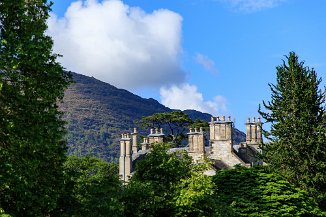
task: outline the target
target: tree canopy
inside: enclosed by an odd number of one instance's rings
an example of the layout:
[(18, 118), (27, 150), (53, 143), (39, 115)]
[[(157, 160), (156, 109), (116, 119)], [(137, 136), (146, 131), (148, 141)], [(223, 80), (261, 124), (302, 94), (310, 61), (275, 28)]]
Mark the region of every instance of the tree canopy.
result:
[(318, 207), (317, 203), (311, 198), (309, 196), (307, 192), (291, 184), (278, 174), (274, 173), (268, 166), (263, 166), (248, 168), (239, 166), (234, 169), (220, 171), (213, 177), (213, 181), (216, 185), (216, 195), (219, 201), (220, 201), (231, 207), (236, 214), (236, 216), (250, 216), (252, 217), (269, 216), (323, 216), (321, 211)]
[(142, 160), (137, 163), (136, 170), (129, 184), (124, 187), (123, 194), (124, 216), (220, 216), (222, 217), (243, 216), (324, 216), (324, 215), (313, 198), (309, 196), (308, 192), (295, 186), (287, 181), (284, 177), (274, 172), (271, 168), (266, 166), (249, 168), (238, 166), (232, 169), (217, 171), (215, 176), (209, 176), (205, 175), (205, 171), (212, 168), (209, 161), (204, 161), (200, 164), (193, 164), (187, 154), (182, 152), (177, 152), (169, 153), (167, 144), (158, 144), (153, 146), (153, 150)]
[(189, 124), (189, 128), (197, 128), (197, 129), (201, 128), (205, 131), (208, 131), (209, 129), (209, 123), (207, 121), (200, 119), (196, 119), (190, 126)]
[(158, 128), (163, 128), (167, 130), (169, 130), (168, 135), (170, 137), (168, 140), (177, 145), (177, 146), (181, 144), (182, 140), (187, 137), (185, 137), (185, 133), (188, 126), (193, 123), (193, 122), (188, 115), (181, 111), (175, 111), (171, 112), (168, 112), (158, 113), (148, 116), (143, 117), (139, 122), (143, 127)]
[(277, 73), (276, 84), (269, 84), (271, 91), (271, 100), (267, 102), (263, 102), (264, 110), (259, 108), (260, 113), (267, 123), (270, 123), (271, 127), (269, 131), (264, 130), (264, 136), (271, 140), (263, 148), (263, 155), (264, 159), (272, 168), (276, 170), (285, 177), (292, 183), (301, 188), (309, 191), (319, 202), (321, 207), (326, 207), (326, 147), (325, 102), (324, 93), (319, 87), (322, 79), (317, 77), (315, 70), (305, 66), (303, 61), (300, 62), (298, 57), (294, 52), (290, 52), (282, 64), (276, 67)]
[(0, 4), (0, 82), (2, 86), (0, 94), (0, 163), (0, 206), (8, 213), (17, 216), (45, 216), (56, 207), (58, 198), (64, 183), (62, 166), (65, 160), (65, 143), (63, 138), (65, 134), (64, 123), (61, 119), (61, 114), (57, 108), (57, 100), (62, 99), (65, 89), (71, 81), (70, 73), (64, 71), (62, 67), (56, 60), (58, 55), (52, 53), (53, 42), (51, 38), (45, 34), (51, 3), (45, 0), (32, 0), (28, 1), (22, 0), (13, 1), (9, 0), (2, 0)]
[(221, 210), (231, 215), (232, 211), (222, 205), (215, 199), (214, 194), (216, 187), (211, 178), (203, 173), (209, 166), (208, 164), (194, 165), (190, 157), (184, 152), (178, 152), (168, 153), (169, 144), (156, 144), (146, 158), (137, 162), (135, 173), (130, 182), (125, 188), (124, 194), (125, 216), (216, 216), (223, 216)]
[(65, 188), (61, 197), (60, 197), (58, 209), (53, 212), (54, 216), (95, 216), (93, 217), (102, 216), (121, 216), (122, 208), (122, 204), (120, 200), (120, 196), (122, 184), (119, 179), (117, 166), (112, 163), (108, 163), (102, 159), (90, 156), (80, 157), (73, 155), (68, 157), (64, 165), (65, 181)]

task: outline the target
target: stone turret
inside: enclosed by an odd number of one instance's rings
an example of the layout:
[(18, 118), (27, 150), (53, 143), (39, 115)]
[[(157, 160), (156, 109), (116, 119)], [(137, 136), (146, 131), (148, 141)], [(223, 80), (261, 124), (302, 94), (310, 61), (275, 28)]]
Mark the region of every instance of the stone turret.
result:
[(196, 162), (203, 158), (205, 151), (204, 134), (202, 128), (199, 129), (199, 131), (196, 127), (194, 130), (191, 128), (189, 129), (189, 133), (187, 133), (188, 137), (189, 153), (189, 155), (193, 157), (194, 162)]
[(246, 139), (246, 145), (248, 146), (248, 150), (250, 150), (254, 153), (250, 154), (248, 154), (249, 158), (251, 155), (250, 162), (253, 164), (258, 164), (262, 165), (263, 163), (262, 159), (259, 159), (257, 155), (257, 153), (262, 153), (261, 147), (260, 146), (262, 143), (262, 124), (260, 118), (257, 119), (257, 123), (255, 116), (251, 121), (249, 117), (246, 125), (246, 132), (247, 130)]
[(143, 143), (141, 143), (142, 147), (142, 151), (144, 151), (149, 149), (149, 139), (147, 138), (143, 138)]
[(246, 124), (246, 132), (247, 130), (246, 137), (246, 143), (249, 144), (261, 144), (262, 142), (262, 132), (261, 127), (262, 129), (262, 124), (260, 119), (259, 117), (256, 123), (256, 119), (255, 116), (252, 120), (252, 122), (249, 117), (248, 120)]
[(157, 128), (156, 128), (154, 133), (154, 129), (152, 129), (150, 130), (150, 134), (148, 136), (148, 143), (151, 144), (158, 143), (162, 143), (164, 140), (164, 136), (165, 136), (163, 132), (163, 130), (161, 127), (160, 130)]
[(138, 152), (137, 139), (137, 130), (135, 127), (132, 135), (132, 153), (134, 154)]
[(218, 116), (215, 121), (213, 117), (211, 118), (210, 129), (210, 141), (228, 141), (232, 143), (232, 128), (233, 122), (231, 121), (231, 117), (229, 116), (227, 121), (225, 120), (225, 116), (222, 116), (221, 120), (219, 116)]
[(246, 164), (236, 153), (233, 147), (232, 130), (233, 132), (233, 121), (232, 123), (230, 115), (226, 121), (225, 116), (221, 117), (223, 118), (217, 117), (215, 121), (213, 117), (211, 120), (210, 127), (210, 134), (211, 152), (209, 157), (214, 160), (220, 161), (222, 162), (229, 167), (232, 167), (238, 164), (246, 165)]
[(131, 139), (129, 134), (122, 134), (120, 141), (120, 149), (119, 168), (119, 173), (120, 179), (124, 182), (128, 182), (130, 178), (132, 170), (132, 160), (131, 153), (132, 155), (131, 143)]

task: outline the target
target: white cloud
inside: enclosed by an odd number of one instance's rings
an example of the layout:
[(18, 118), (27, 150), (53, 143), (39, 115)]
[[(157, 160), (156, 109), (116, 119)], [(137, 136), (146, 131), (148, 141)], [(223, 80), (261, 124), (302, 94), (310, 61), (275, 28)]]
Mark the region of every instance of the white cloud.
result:
[(234, 10), (239, 11), (250, 12), (257, 11), (268, 8), (272, 8), (277, 6), (282, 2), (285, 0), (219, 0), (221, 1), (229, 3)]
[(164, 105), (174, 109), (179, 109), (183, 110), (188, 109), (194, 109), (203, 112), (209, 113), (213, 115), (224, 115), (227, 111), (226, 101), (224, 97), (220, 96), (215, 96), (212, 100), (206, 101), (204, 99), (202, 93), (200, 93), (195, 85), (192, 85), (185, 83), (178, 86), (174, 85), (168, 88), (163, 86), (160, 90), (161, 101)]
[(118, 0), (103, 0), (101, 3), (96, 0), (90, 0), (86, 1), (79, 1), (72, 3), (66, 12), (64, 18), (58, 18), (53, 14), (48, 23), (49, 27), (48, 34), (52, 36), (54, 40), (54, 51), (63, 55), (60, 60), (64, 67), (72, 71), (95, 77), (102, 80), (122, 88), (133, 89), (146, 86), (159, 86), (174, 83), (183, 82), (185, 78), (185, 74), (181, 68), (179, 58), (181, 50), (181, 35), (182, 17), (177, 13), (164, 9), (157, 10), (151, 13), (147, 13), (140, 8), (136, 7), (131, 7)]
[(199, 64), (203, 66), (207, 71), (212, 73), (217, 75), (218, 71), (215, 66), (215, 62), (206, 56), (200, 53), (197, 53), (195, 56), (195, 61)]

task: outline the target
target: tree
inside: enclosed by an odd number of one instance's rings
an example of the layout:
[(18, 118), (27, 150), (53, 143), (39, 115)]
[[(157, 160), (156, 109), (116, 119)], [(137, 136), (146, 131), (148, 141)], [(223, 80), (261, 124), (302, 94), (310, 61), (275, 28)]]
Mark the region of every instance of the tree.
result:
[(102, 159), (90, 156), (78, 157), (73, 155), (68, 157), (64, 165), (65, 177), (65, 189), (64, 193), (60, 199), (60, 205), (54, 214), (54, 216), (121, 216), (122, 209), (122, 205), (120, 201), (121, 185), (118, 175), (118, 170), (116, 165), (108, 163)]
[(264, 136), (270, 140), (270, 143), (266, 143), (263, 148), (263, 156), (265, 161), (273, 168), (297, 186), (309, 191), (319, 202), (321, 207), (326, 207), (326, 144), (325, 146), (326, 136), (325, 111), (323, 94), (319, 87), (321, 81), (314, 70), (304, 66), (304, 62), (299, 62), (298, 57), (294, 52), (290, 52), (283, 63), (277, 67), (277, 77), (276, 84), (269, 84), (271, 91), (271, 101), (263, 102), (266, 111), (262, 111), (259, 106), (259, 112), (266, 121), (272, 125), (270, 131), (264, 131)]
[(184, 152), (167, 153), (169, 145), (163, 143), (161, 144), (155, 144), (152, 148), (151, 152), (147, 154), (145, 159), (139, 160), (136, 164), (136, 171), (127, 187), (126, 186), (124, 195), (125, 211), (125, 216), (174, 216), (176, 211), (175, 205), (173, 201), (174, 193), (181, 179), (188, 177), (190, 177), (191, 171), (191, 158)]
[(211, 166), (206, 162), (202, 164), (192, 164), (191, 158), (184, 152), (177, 152), (169, 153), (167, 144), (156, 144), (151, 151), (147, 154), (146, 158), (136, 163), (136, 170), (129, 184), (124, 189), (123, 198), (125, 210), (125, 216), (144, 216), (148, 217), (165, 216), (223, 216), (234, 216), (231, 209), (218, 201), (214, 195), (216, 186), (212, 181), (211, 177), (204, 175), (204, 172)]
[(0, 208), (0, 217), (10, 217), (10, 215), (6, 214), (5, 214), (4, 210)]
[(208, 131), (209, 129), (209, 123), (206, 121), (201, 119), (197, 119), (188, 127), (191, 128), (196, 128), (200, 129), (198, 128), (203, 128), (203, 130)]
[(168, 140), (177, 145), (180, 145), (182, 141), (185, 137), (186, 127), (193, 123), (189, 116), (181, 111), (172, 111), (174, 112), (169, 112), (157, 113), (150, 116), (141, 117), (143, 118), (138, 122), (144, 127), (160, 128), (164, 128), (169, 130), (168, 136), (171, 138)]
[(236, 216), (232, 209), (230, 208), (215, 197), (215, 192), (217, 187), (213, 181), (211, 176), (205, 175), (204, 171), (211, 169), (209, 162), (204, 162), (201, 164), (197, 164), (192, 166), (191, 176), (181, 179), (175, 191), (174, 195), (174, 202), (176, 206), (176, 216), (191, 216), (195, 217), (202, 216), (213, 216), (211, 217), (227, 216), (229, 217)]
[(71, 81), (70, 73), (64, 71), (61, 65), (55, 61), (58, 55), (52, 53), (53, 43), (51, 37), (44, 35), (47, 28), (46, 21), (49, 16), (51, 3), (46, 0), (18, 0), (14, 1), (8, 0), (1, 0), (0, 5), (0, 81), (2, 88), (0, 95), (0, 163), (0, 206), (9, 214), (17, 216), (45, 216), (56, 207), (57, 201), (63, 186), (63, 174), (62, 167), (65, 160), (66, 147), (63, 138), (65, 133), (64, 123), (61, 119), (61, 114), (57, 108), (57, 100), (62, 99), (65, 89)]
[(155, 217), (156, 210), (159, 208), (156, 208), (160, 206), (164, 207), (166, 205), (162, 203), (165, 202), (160, 196), (155, 196), (155, 192), (152, 185), (148, 182), (133, 181), (126, 185), (125, 185), (123, 189), (122, 198), (124, 210), (124, 216), (133, 217)]
[(307, 192), (291, 184), (278, 174), (274, 173), (269, 167), (265, 166), (249, 168), (239, 166), (234, 169), (218, 171), (216, 175), (213, 177), (213, 181), (217, 187), (216, 190), (216, 195), (217, 199), (220, 203), (224, 203), (232, 208), (237, 216), (250, 216), (252, 217), (269, 216), (323, 216), (316, 202), (311, 198), (309, 196)]
[(158, 190), (159, 191), (168, 189), (175, 185), (176, 182), (182, 178), (190, 176), (190, 171), (191, 157), (188, 156), (186, 152), (178, 152), (168, 153), (169, 145), (165, 143), (153, 145), (150, 153), (146, 155), (146, 158), (137, 162), (136, 167), (136, 172), (132, 178), (133, 180), (153, 182)]

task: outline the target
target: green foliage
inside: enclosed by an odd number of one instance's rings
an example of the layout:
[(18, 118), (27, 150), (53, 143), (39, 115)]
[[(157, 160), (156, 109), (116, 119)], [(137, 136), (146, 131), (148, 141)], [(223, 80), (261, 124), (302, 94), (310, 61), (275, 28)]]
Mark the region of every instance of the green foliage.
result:
[(173, 204), (170, 203), (171, 196), (171, 192), (158, 192), (155, 186), (150, 182), (131, 181), (128, 185), (124, 187), (123, 195), (124, 209), (124, 216), (133, 217), (144, 217), (169, 216), (173, 216)]
[(150, 182), (154, 184), (159, 191), (162, 189), (169, 189), (174, 186), (177, 181), (184, 177), (188, 177), (191, 171), (189, 166), (192, 162), (190, 157), (188, 156), (186, 152), (180, 152), (166, 153), (170, 145), (163, 143), (153, 145), (151, 152), (147, 155), (145, 159), (137, 162), (136, 167), (136, 172), (133, 177), (133, 180), (137, 181), (146, 182)]
[(165, 144), (156, 144), (144, 160), (137, 162), (136, 171), (129, 184), (124, 189), (123, 199), (125, 207), (125, 216), (223, 216), (226, 212), (230, 217), (234, 216), (231, 209), (218, 201), (214, 195), (216, 187), (211, 178), (202, 173), (209, 168), (208, 164), (194, 165), (188, 155), (183, 152), (175, 152), (171, 153), (167, 152), (169, 146)]
[(127, 186), (124, 200), (126, 204), (125, 209), (125, 216), (175, 216), (175, 206), (173, 202), (173, 194), (177, 185), (180, 181), (182, 179), (191, 175), (191, 158), (185, 153), (181, 152), (167, 153), (168, 148), (168, 144), (155, 144), (152, 148), (151, 152), (147, 154), (146, 158), (136, 163), (136, 171), (131, 181)]
[(0, 205), (6, 212), (15, 216), (45, 216), (56, 207), (58, 198), (63, 186), (63, 179), (62, 166), (65, 159), (64, 123), (61, 119), (61, 114), (57, 109), (57, 100), (62, 99), (65, 89), (71, 81), (69, 73), (65, 72), (60, 64), (56, 62), (57, 55), (52, 53), (52, 47), (53, 43), (50, 37), (45, 35), (47, 18), (49, 17), (50, 5), (46, 0), (18, 0), (14, 1), (8, 0), (2, 0), (0, 4), (0, 80), (2, 86), (0, 97), (0, 163)]
[(197, 119), (188, 127), (191, 128), (196, 128), (200, 129), (198, 128), (203, 128), (203, 130), (208, 131), (209, 129), (209, 125), (207, 121), (201, 119)]
[(182, 140), (186, 138), (186, 127), (193, 123), (193, 122), (188, 115), (181, 111), (174, 111), (172, 112), (168, 112), (158, 113), (148, 116), (142, 117), (142, 118), (139, 122), (143, 127), (158, 128), (162, 128), (167, 129), (169, 130), (168, 135), (169, 141), (178, 146), (181, 144)]
[(4, 210), (0, 208), (0, 217), (10, 217), (10, 215), (6, 214), (5, 214)]
[(191, 216), (195, 217), (204, 216), (226, 216), (230, 217), (235, 215), (231, 209), (226, 206), (216, 199), (215, 194), (216, 186), (211, 177), (204, 174), (205, 170), (211, 169), (207, 163), (192, 166), (192, 173), (190, 177), (185, 178), (180, 181), (174, 193), (175, 196), (174, 199), (177, 211), (175, 216)]
[(325, 144), (326, 138), (325, 111), (324, 97), (322, 91), (318, 88), (321, 81), (314, 70), (304, 66), (304, 62), (299, 62), (298, 57), (295, 53), (291, 52), (286, 58), (287, 62), (283, 61), (283, 64), (277, 67), (277, 79), (276, 84), (269, 84), (272, 92), (271, 99), (268, 103), (263, 102), (266, 112), (258, 110), (267, 123), (271, 123), (271, 127), (270, 131), (265, 131), (264, 135), (272, 141), (266, 144), (263, 150), (265, 161), (274, 169), (281, 173), (288, 180), (298, 186), (310, 192), (319, 202), (321, 207), (326, 208), (326, 148)]
[(237, 216), (290, 216), (322, 216), (321, 212), (313, 199), (308, 196), (307, 192), (298, 188), (291, 184), (279, 175), (273, 172), (267, 167), (254, 167), (252, 168), (238, 167), (234, 169), (220, 171), (212, 178), (217, 187), (217, 194), (218, 200), (225, 203), (233, 208)]
[(56, 216), (95, 216), (93, 217), (102, 216), (121, 216), (122, 207), (120, 201), (121, 184), (118, 177), (118, 173), (116, 165), (108, 163), (98, 158), (89, 156), (83, 157), (69, 156), (64, 165), (65, 177), (65, 194), (61, 197), (59, 209), (52, 213)]

